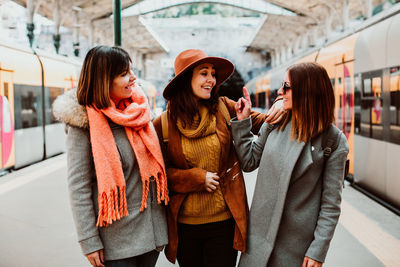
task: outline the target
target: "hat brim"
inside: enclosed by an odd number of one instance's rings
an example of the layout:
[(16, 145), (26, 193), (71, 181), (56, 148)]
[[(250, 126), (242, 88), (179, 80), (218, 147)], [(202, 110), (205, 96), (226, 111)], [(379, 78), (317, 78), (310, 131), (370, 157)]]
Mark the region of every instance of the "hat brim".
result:
[(189, 65), (170, 81), (168, 85), (165, 88), (163, 92), (163, 97), (168, 100), (169, 100), (177, 94), (179, 89), (183, 88), (177, 88), (182, 81), (182, 76), (189, 71), (200, 64), (207, 63), (213, 64), (216, 71), (217, 81), (215, 86), (218, 86), (227, 80), (233, 73), (235, 68), (233, 64), (228, 60), (223, 58), (217, 57), (206, 57), (196, 61)]

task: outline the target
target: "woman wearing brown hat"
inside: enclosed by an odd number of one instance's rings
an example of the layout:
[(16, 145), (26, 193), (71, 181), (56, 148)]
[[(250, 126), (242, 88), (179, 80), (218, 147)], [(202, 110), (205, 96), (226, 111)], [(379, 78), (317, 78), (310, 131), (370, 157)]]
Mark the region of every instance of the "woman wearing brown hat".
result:
[[(235, 102), (225, 97), (219, 97), (218, 93), (219, 85), (229, 78), (234, 70), (233, 64), (224, 58), (208, 57), (202, 50), (186, 50), (179, 54), (175, 61), (175, 78), (165, 87), (163, 95), (168, 101), (167, 112), (154, 120), (154, 125), (162, 144), (167, 171), (168, 182), (171, 194), (168, 209), (169, 244), (166, 250), (167, 259), (174, 263), (177, 258), (181, 267), (212, 266), (236, 266), (237, 250), (246, 251), (248, 208), (245, 186), (242, 174), (234, 148), (228, 124), (231, 117), (235, 116)], [(273, 120), (281, 115), (280, 111), (269, 116), (252, 111), (253, 132), (257, 132), (268, 116)]]

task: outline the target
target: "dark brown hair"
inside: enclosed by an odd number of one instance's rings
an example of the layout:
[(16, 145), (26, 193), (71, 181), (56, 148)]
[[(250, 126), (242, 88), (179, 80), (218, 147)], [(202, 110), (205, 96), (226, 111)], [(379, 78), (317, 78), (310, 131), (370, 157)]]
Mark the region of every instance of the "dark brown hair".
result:
[(84, 60), (79, 80), (77, 91), (77, 97), (79, 104), (84, 105), (94, 106), (100, 109), (109, 107), (111, 105), (110, 100), (110, 89), (113, 81), (117, 76), (129, 71), (131, 59), (126, 51), (119, 47), (97, 46), (89, 50)]
[(305, 142), (309, 141), (329, 127), (334, 120), (334, 115), (335, 101), (333, 88), (328, 75), (324, 67), (316, 63), (311, 62), (307, 63), (300, 63), (289, 67), (288, 72), (292, 94), (292, 109), (281, 125), (281, 129), (284, 129), (291, 117), (292, 121), (292, 138), (296, 138), (299, 142)]
[[(218, 108), (219, 92), (219, 86), (215, 86), (212, 90), (210, 99), (201, 99), (197, 101), (192, 89), (191, 82), (193, 74), (194, 67), (180, 76), (180, 81), (175, 85), (181, 87), (177, 89), (178, 93), (174, 96), (168, 101), (168, 106), (171, 117), (174, 122), (177, 122), (178, 117), (182, 119), (184, 123), (192, 124), (194, 117), (198, 111), (198, 104), (200, 103), (205, 106), (209, 110), (209, 114), (216, 114)], [(215, 79), (218, 79), (217, 75)]]

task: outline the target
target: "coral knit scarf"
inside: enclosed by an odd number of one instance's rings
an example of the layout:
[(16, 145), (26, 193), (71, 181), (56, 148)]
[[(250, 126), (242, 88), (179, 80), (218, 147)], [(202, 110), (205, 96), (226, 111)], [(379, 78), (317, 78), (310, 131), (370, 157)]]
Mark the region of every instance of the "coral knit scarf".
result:
[(122, 101), (117, 108), (111, 99), (111, 106), (104, 109), (99, 109), (88, 106), (86, 106), (89, 122), (89, 129), (93, 156), (98, 185), (98, 198), (99, 210), (97, 226), (106, 226), (119, 219), (128, 215), (126, 196), (126, 185), (119, 154), (112, 132), (106, 118), (110, 119), (114, 122), (125, 127), (127, 137), (132, 147), (138, 163), (143, 187), (142, 199), (140, 211), (142, 212), (147, 206), (147, 199), (149, 191), (149, 185), (150, 177), (154, 177), (157, 187), (157, 198), (159, 205), (163, 200), (166, 205), (169, 201), (165, 167), (159, 143), (156, 133), (150, 119), (150, 112), (146, 97), (140, 88), (136, 87), (132, 89), (132, 97)]

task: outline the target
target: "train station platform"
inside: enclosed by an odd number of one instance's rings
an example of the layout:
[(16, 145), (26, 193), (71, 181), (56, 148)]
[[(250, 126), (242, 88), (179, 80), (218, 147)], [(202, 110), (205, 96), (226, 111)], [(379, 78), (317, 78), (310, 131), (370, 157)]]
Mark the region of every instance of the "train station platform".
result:
[[(0, 177), (0, 267), (48, 267), (53, 266), (64, 267), (80, 267), (91, 266), (81, 253), (77, 240), (68, 199), (67, 182), (66, 155), (64, 154)], [(329, 267), (344, 266), (361, 267), (400, 266), (400, 218), (386, 209), (346, 184), (343, 192), (342, 213), (324, 266)], [(252, 198), (257, 171), (245, 175), (249, 200)], [(162, 253), (156, 267), (178, 266), (169, 263), (165, 258)]]

